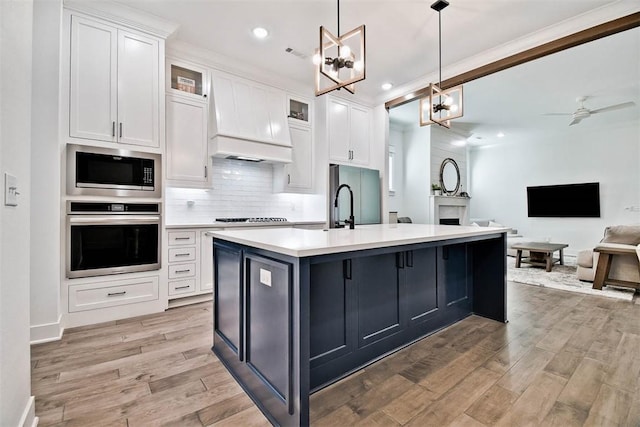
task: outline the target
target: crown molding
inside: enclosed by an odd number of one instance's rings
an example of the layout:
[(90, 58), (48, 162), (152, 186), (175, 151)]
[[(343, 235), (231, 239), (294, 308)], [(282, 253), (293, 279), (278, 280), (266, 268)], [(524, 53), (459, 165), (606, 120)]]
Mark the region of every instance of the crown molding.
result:
[(64, 7), (70, 10), (79, 12), (99, 18), (156, 36), (165, 39), (171, 35), (178, 29), (178, 25), (174, 23), (152, 15), (118, 2), (105, 0), (64, 0)]

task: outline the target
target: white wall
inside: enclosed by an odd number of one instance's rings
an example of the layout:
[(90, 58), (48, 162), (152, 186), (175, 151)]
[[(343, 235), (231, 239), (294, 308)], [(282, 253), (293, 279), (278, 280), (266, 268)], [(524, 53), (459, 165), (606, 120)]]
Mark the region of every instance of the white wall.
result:
[[(389, 211), (396, 211), (400, 213), (404, 207), (404, 195), (405, 191), (403, 182), (404, 176), (404, 137), (403, 128), (396, 124), (390, 123), (389, 130), (389, 143), (390, 149), (393, 148), (394, 152), (393, 181), (394, 179), (395, 189), (394, 194), (389, 194), (388, 201), (388, 207)], [(388, 188), (388, 180), (383, 187), (383, 191)]]
[(60, 260), (62, 255), (60, 249), (60, 167), (61, 147), (58, 142), (59, 128), (58, 108), (59, 102), (59, 87), (60, 59), (60, 36), (62, 21), (62, 0), (34, 0), (33, 42), (32, 133), (31, 170), (36, 171), (31, 188), (31, 342), (41, 342), (59, 338), (63, 332), (60, 322), (60, 279), (61, 275)]
[[(457, 163), (460, 174), (460, 187), (458, 192), (468, 191), (467, 176), (467, 151), (466, 146), (455, 144), (466, 139), (460, 136), (452, 131), (436, 125), (430, 125), (431, 135), (431, 183), (440, 183), (440, 168), (443, 161), (447, 158), (452, 158)], [(454, 129), (456, 124), (451, 124)]]
[(405, 128), (403, 141), (404, 155), (404, 179), (403, 183), (404, 193), (404, 200), (403, 207), (398, 209), (398, 216), (407, 216), (411, 218), (413, 223), (429, 223), (429, 196), (431, 192), (430, 181), (431, 183), (431, 169), (430, 165), (431, 151), (431, 133), (429, 127), (422, 127), (416, 126), (414, 127)]
[[(516, 228), (523, 236), (549, 238), (553, 241), (569, 244), (567, 254), (573, 254), (582, 249), (593, 247), (601, 238), (605, 227), (609, 225), (640, 223), (640, 213), (624, 209), (633, 206), (640, 207), (640, 126), (638, 122), (612, 127), (592, 128), (586, 124), (570, 127), (561, 133), (523, 136), (516, 140), (511, 140), (499, 145), (470, 151), (471, 217), (494, 218), (497, 222)], [(526, 186), (579, 183), (584, 182), (600, 182), (601, 218), (527, 218)]]
[(32, 2), (28, 0), (2, 0), (0, 4), (0, 172), (9, 172), (18, 178), (19, 203), (17, 207), (0, 206), (0, 426), (34, 425), (34, 408), (30, 390), (29, 304), (30, 188), (30, 167), (29, 163), (31, 130), (32, 16)]

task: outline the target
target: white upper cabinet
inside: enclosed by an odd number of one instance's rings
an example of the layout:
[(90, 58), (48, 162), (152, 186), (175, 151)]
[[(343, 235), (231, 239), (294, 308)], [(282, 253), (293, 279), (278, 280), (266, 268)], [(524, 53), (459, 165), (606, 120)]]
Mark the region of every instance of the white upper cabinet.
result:
[(287, 162), (291, 161), (291, 141), (286, 116), (286, 109), (287, 97), (284, 91), (233, 75), (215, 70), (212, 74), (212, 93), (214, 113), (212, 117), (211, 132), (213, 142), (212, 155), (222, 155), (255, 156), (266, 160)]
[(290, 125), (290, 131), (293, 148), (293, 158), (291, 163), (285, 165), (285, 171), (287, 175), (287, 186), (293, 189), (312, 189), (313, 163), (312, 128), (296, 125)]
[(152, 147), (159, 147), (160, 122), (159, 117), (159, 40), (78, 16), (71, 16), (71, 62), (69, 120), (71, 137)]
[(176, 96), (166, 95), (166, 173), (167, 183), (174, 186), (203, 187), (208, 185), (209, 172), (207, 168), (208, 157), (207, 152), (207, 105), (197, 100)]
[(291, 123), (289, 126), (292, 144), (292, 162), (277, 167), (274, 164), (274, 183), (273, 188), (275, 192), (288, 192), (307, 193), (313, 190), (313, 175), (314, 171), (313, 156), (313, 130), (310, 126)]
[(329, 157), (332, 162), (365, 165), (369, 164), (369, 154), (371, 142), (371, 136), (372, 116), (371, 109), (354, 104), (344, 100), (328, 96), (327, 103), (327, 128), (329, 143)]

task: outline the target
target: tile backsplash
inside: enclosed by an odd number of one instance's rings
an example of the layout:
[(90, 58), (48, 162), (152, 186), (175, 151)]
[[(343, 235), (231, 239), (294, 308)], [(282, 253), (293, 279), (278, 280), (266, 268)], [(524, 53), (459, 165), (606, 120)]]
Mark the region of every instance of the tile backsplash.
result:
[(214, 158), (212, 166), (212, 189), (165, 188), (165, 212), (167, 224), (198, 224), (211, 222), (218, 217), (284, 217), (291, 221), (324, 221), (326, 216), (326, 199), (324, 195), (310, 194), (272, 193), (273, 167), (269, 163), (254, 163), (236, 160)]

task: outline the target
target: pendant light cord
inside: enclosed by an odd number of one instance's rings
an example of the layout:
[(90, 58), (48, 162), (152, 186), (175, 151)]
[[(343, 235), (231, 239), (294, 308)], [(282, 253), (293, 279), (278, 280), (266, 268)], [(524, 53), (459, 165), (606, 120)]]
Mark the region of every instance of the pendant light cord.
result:
[(439, 22), (439, 87), (441, 91), (442, 89), (442, 83), (441, 85), (442, 79), (442, 72), (441, 68), (442, 56), (442, 52), (441, 45), (442, 47), (441, 34), (441, 13), (439, 10), (438, 14)]
[(337, 36), (339, 39), (340, 35), (340, 4), (339, 0), (337, 0)]

